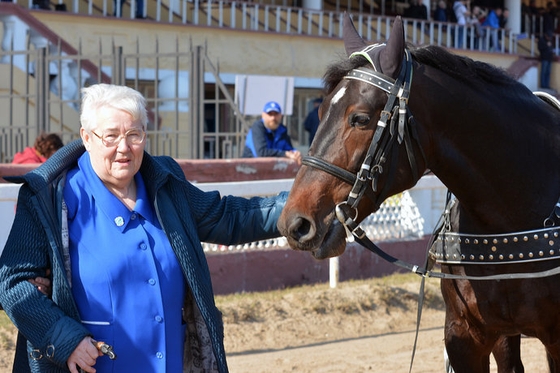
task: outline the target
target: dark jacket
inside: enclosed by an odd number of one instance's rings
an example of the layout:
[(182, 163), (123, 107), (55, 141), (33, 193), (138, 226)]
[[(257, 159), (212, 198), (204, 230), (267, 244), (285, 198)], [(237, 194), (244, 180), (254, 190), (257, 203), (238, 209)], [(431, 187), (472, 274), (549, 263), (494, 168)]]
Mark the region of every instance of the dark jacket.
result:
[(319, 107), (315, 107), (314, 109), (309, 112), (304, 122), (304, 126), (305, 130), (309, 132), (309, 144), (310, 146), (315, 136), (317, 130), (320, 123), (318, 111), (319, 111)]
[[(79, 139), (62, 148), (43, 165), (21, 177), (13, 177), (11, 181), (23, 183), (19, 193), (15, 220), (0, 260), (0, 302), (20, 332), (27, 340), (27, 354), (22, 353), (23, 338), (19, 337), (14, 372), (29, 372), (28, 360), (33, 372), (67, 372), (66, 361), (77, 345), (89, 332), (81, 324), (77, 308), (73, 300), (63, 256), (62, 227), (62, 196), (66, 172), (75, 165), (80, 155), (86, 150)], [(188, 289), (184, 309), (187, 328), (184, 358), (187, 372), (228, 372), (223, 343), (223, 326), (220, 312), (215, 306), (209, 270), (200, 241), (228, 245), (265, 239), (278, 236), (276, 222), (287, 197), (286, 192), (274, 198), (261, 198), (221, 197), (218, 192), (204, 192), (187, 182), (179, 165), (171, 157), (153, 157), (145, 153), (140, 171), (159, 219), (181, 266)], [(34, 288), (26, 279), (44, 275), (47, 268), (52, 268), (52, 301)], [(30, 353), (37, 359), (27, 359)]]
[(552, 45), (552, 38), (547, 35), (543, 35), (539, 38), (538, 43), (538, 47), (541, 61), (553, 61), (554, 59), (554, 51)]
[(286, 151), (295, 150), (292, 144), (286, 128), (283, 124), (280, 124), (279, 128), (274, 131), (269, 130), (265, 127), (264, 122), (260, 119), (254, 123), (247, 134), (243, 156), (244, 158), (259, 157), (286, 157)]

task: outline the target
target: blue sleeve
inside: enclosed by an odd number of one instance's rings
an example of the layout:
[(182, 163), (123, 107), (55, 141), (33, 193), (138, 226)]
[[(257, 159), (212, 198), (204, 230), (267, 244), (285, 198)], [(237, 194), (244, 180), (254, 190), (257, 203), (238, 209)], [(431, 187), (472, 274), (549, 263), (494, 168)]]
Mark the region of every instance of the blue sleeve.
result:
[(282, 192), (275, 196), (246, 198), (238, 196), (221, 196), (218, 191), (205, 192), (186, 180), (185, 176), (179, 165), (170, 158), (166, 157), (166, 161), (181, 184), (180, 188), (179, 199), (174, 201), (179, 216), (190, 216), (196, 227), (199, 241), (228, 245), (252, 242), (280, 236), (277, 226), (277, 221), (288, 197), (288, 192)]
[(236, 196), (225, 196), (220, 198), (219, 194), (212, 196), (217, 199), (204, 215), (198, 215), (202, 219), (197, 220), (197, 225), (199, 236), (202, 241), (226, 245), (242, 244), (281, 236), (276, 225), (287, 198), (288, 192), (283, 192), (273, 197), (255, 197), (248, 199)]

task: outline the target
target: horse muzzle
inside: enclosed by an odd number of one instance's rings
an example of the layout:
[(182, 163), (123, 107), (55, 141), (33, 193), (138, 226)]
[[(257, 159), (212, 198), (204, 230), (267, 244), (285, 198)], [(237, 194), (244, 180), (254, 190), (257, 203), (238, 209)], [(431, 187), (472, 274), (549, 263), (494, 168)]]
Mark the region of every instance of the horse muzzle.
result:
[(286, 237), (291, 248), (295, 250), (306, 251), (310, 251), (316, 259), (324, 259), (340, 255), (344, 252), (346, 245), (346, 232), (344, 228), (332, 213), (327, 216), (322, 222), (317, 223), (310, 218), (299, 214), (289, 217), (283, 217), (279, 223), (279, 231)]

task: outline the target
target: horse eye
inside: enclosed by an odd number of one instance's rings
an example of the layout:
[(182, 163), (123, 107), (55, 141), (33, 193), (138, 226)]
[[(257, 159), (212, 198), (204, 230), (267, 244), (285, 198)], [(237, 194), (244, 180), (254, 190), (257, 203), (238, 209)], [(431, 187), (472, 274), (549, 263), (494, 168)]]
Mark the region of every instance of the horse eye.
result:
[(365, 126), (369, 123), (371, 119), (369, 115), (365, 114), (355, 114), (351, 117), (350, 121), (350, 125), (354, 127), (361, 127)]

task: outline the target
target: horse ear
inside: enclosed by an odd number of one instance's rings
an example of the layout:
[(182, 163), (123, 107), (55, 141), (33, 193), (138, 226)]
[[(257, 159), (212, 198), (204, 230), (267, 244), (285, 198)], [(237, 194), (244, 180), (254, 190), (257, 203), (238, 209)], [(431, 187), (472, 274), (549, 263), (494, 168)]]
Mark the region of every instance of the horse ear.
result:
[(368, 45), (361, 37), (358, 33), (351, 19), (349, 14), (345, 11), (343, 22), (343, 39), (345, 47), (346, 52), (348, 56), (355, 52), (360, 51)]
[(404, 29), (401, 16), (397, 16), (394, 22), (391, 34), (385, 46), (380, 54), (380, 63), (383, 73), (394, 78), (398, 74), (404, 57), (405, 49), (405, 44)]

